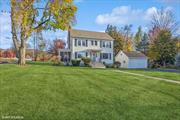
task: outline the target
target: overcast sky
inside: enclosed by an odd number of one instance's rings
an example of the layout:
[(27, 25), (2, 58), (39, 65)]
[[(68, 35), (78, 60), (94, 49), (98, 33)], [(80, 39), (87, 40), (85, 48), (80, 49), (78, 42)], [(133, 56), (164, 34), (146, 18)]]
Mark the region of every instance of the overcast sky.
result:
[[(165, 9), (171, 9), (175, 14), (175, 19), (180, 22), (180, 0), (75, 0), (75, 4), (78, 8), (78, 10), (76, 16), (77, 24), (72, 28), (80, 29), (96, 31), (101, 31), (101, 32), (105, 31), (107, 24), (112, 24), (121, 27), (127, 24), (132, 24), (133, 26), (133, 32), (136, 32), (137, 28), (137, 27), (141, 25), (144, 31), (148, 31), (148, 24), (151, 16), (154, 11), (163, 7)], [(11, 26), (10, 15), (9, 10), (10, 12), (9, 0), (0, 0), (0, 48), (8, 48), (10, 47), (12, 43), (11, 34)], [(66, 31), (64, 32), (59, 30), (55, 32), (53, 31), (45, 31), (43, 34), (44, 38), (47, 39), (54, 40), (52, 39), (58, 38), (66, 40), (67, 36), (67, 32)], [(180, 28), (178, 33), (180, 34)]]

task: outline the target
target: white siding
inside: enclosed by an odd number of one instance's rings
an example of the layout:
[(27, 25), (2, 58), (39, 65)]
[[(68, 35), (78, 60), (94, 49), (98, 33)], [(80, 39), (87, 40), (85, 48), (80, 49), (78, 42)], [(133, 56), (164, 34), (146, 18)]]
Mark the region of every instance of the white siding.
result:
[[(88, 39), (83, 38), (71, 38), (71, 48), (72, 52), (71, 59), (75, 59), (75, 52), (81, 52), (86, 51), (90, 49), (95, 50), (102, 50), (99, 52), (104, 53), (111, 53), (111, 60), (109, 59), (102, 59), (101, 61), (106, 63), (109, 64), (113, 64), (113, 56), (114, 58), (113, 53), (113, 41), (108, 40), (104, 40), (90, 39), (86, 38)], [(75, 46), (75, 39), (77, 39), (77, 41), (79, 40), (84, 41), (88, 40), (88, 46), (82, 46), (82, 42), (81, 41), (81, 46), (78, 46), (78, 42), (77, 42), (77, 46)], [(104, 47), (100, 47), (100, 41), (105, 41), (106, 43), (111, 42), (111, 48)], [(97, 45), (96, 47), (95, 42), (94, 43), (94, 45), (91, 45), (91, 41), (96, 41), (97, 41)]]
[(125, 53), (124, 55), (123, 51), (120, 51), (115, 57), (115, 61), (117, 61), (121, 63), (121, 67), (124, 68), (147, 68), (147, 58), (129, 58)]
[(115, 60), (116, 61), (117, 61), (121, 63), (121, 67), (124, 68), (128, 68), (128, 62), (129, 60), (127, 56), (121, 51), (116, 55)]

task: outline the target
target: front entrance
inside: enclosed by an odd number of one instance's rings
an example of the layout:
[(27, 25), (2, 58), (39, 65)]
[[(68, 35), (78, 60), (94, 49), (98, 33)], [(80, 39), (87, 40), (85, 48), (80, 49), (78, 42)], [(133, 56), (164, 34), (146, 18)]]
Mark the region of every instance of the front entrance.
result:
[(99, 62), (100, 60), (100, 53), (98, 52), (93, 52), (95, 51), (91, 52), (91, 58), (92, 62)]

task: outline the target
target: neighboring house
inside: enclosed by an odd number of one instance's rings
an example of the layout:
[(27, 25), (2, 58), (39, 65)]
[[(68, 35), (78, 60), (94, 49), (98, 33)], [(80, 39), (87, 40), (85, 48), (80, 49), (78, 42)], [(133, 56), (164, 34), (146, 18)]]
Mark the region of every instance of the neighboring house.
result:
[(115, 40), (106, 33), (102, 32), (96, 32), (83, 30), (79, 30), (71, 29), (68, 33), (68, 49), (60, 49), (60, 53), (61, 59), (64, 58), (69, 61), (75, 59), (79, 59), (79, 60), (83, 57), (87, 57), (91, 59), (92, 62), (100, 62), (108, 64), (113, 64), (113, 41)]
[(119, 67), (126, 68), (147, 68), (148, 63), (148, 59), (143, 53), (135, 51), (129, 52), (120, 51), (115, 57), (115, 61), (118, 62), (120, 62), (121, 66)]

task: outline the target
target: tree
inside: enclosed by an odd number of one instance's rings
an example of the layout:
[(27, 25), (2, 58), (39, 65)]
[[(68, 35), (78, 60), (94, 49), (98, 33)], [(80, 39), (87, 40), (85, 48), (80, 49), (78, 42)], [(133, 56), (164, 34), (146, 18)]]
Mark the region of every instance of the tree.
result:
[(44, 50), (46, 46), (46, 42), (43, 37), (42, 32), (35, 32), (34, 35), (33, 43), (34, 45), (34, 53), (33, 51), (34, 55), (33, 56), (35, 61), (37, 61), (38, 54), (42, 52), (44, 51), (42, 50)]
[(140, 25), (138, 28), (137, 34), (136, 32), (134, 39), (135, 48), (138, 52), (140, 49), (141, 45), (142, 41), (141, 43), (143, 33)]
[(123, 36), (124, 40), (123, 49), (125, 51), (132, 51), (133, 49), (133, 45), (132, 38), (133, 40), (133, 35), (131, 31), (132, 25), (130, 24), (131, 25), (126, 25), (120, 29), (122, 30), (120, 31)]
[(132, 25), (127, 25), (123, 27), (120, 29), (116, 26), (108, 25), (105, 31), (114, 39), (114, 51), (115, 55), (121, 50), (127, 51), (131, 51), (132, 49), (132, 36), (131, 29)]
[(177, 23), (176, 20), (175, 20), (173, 12), (169, 9), (163, 9), (162, 7), (162, 9), (155, 11), (154, 12), (152, 16), (151, 15), (151, 20), (150, 24), (149, 33), (150, 40), (153, 41), (161, 30), (167, 30), (171, 32), (173, 34), (175, 34), (177, 30), (179, 27), (178, 21)]
[(122, 33), (121, 35), (117, 27), (116, 26), (108, 25), (105, 31), (107, 33), (114, 39), (114, 51), (115, 55), (121, 50), (123, 50), (123, 45), (124, 43)]
[(152, 60), (156, 62), (157, 63), (162, 66), (163, 64), (164, 68), (167, 64), (173, 64), (175, 60), (176, 52), (177, 54), (176, 44), (177, 40), (174, 38), (172, 38), (172, 35), (170, 31), (166, 30), (161, 30), (157, 36), (154, 40), (153, 43), (152, 41), (149, 47), (149, 56), (151, 59)]
[(72, 0), (50, 0), (44, 1), (45, 5), (46, 6), (41, 7), (39, 6), (37, 7), (36, 3), (40, 1), (38, 0), (11, 0), (11, 15), (12, 37), (18, 58), (18, 64), (22, 65), (26, 64), (25, 63), (26, 43), (33, 32), (39, 32), (45, 29), (54, 29), (52, 30), (58, 29), (67, 30), (72, 24), (74, 20), (74, 16), (77, 9), (74, 5)]
[(60, 39), (55, 39), (57, 40), (53, 40), (53, 41), (50, 45), (50, 47), (48, 51), (48, 53), (53, 54), (51, 55), (58, 56), (59, 54), (59, 49), (64, 49), (66, 44), (65, 43), (64, 41)]
[(137, 50), (142, 52), (143, 53), (147, 55), (149, 42), (148, 34), (146, 33), (144, 33), (142, 37), (142, 39), (140, 43), (138, 44), (137, 49)]

